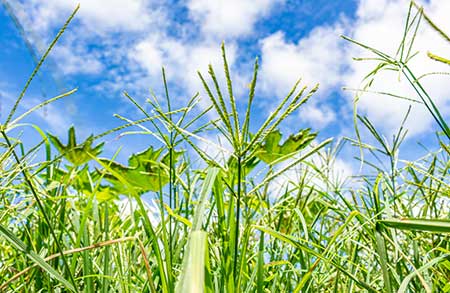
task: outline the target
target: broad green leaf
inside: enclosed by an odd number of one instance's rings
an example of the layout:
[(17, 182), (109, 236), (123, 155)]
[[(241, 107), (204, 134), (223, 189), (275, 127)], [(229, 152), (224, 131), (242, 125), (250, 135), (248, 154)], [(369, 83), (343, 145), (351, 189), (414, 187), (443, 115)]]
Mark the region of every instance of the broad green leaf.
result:
[[(169, 154), (167, 153), (162, 156), (163, 148), (154, 150), (153, 147), (150, 147), (143, 152), (131, 155), (128, 161), (128, 166), (125, 166), (116, 162), (105, 159), (99, 159), (105, 164), (109, 165), (109, 168), (124, 179), (140, 194), (150, 191), (158, 191), (169, 182)], [(129, 194), (128, 187), (118, 180), (115, 175), (110, 172), (104, 170), (101, 172), (105, 172), (105, 179), (111, 182), (116, 190), (122, 194)], [(173, 162), (177, 162), (178, 157), (183, 153), (179, 152), (174, 152)]]
[[(228, 170), (227, 174), (225, 174), (230, 185), (237, 177), (238, 162), (236, 158), (232, 155), (229, 159), (227, 164)], [(245, 161), (242, 166), (242, 169), (245, 174), (249, 174), (256, 166), (260, 161), (256, 156), (253, 156)]]
[(56, 188), (61, 184), (65, 185), (68, 184), (76, 190), (81, 193), (88, 196), (92, 195), (92, 193), (95, 189), (95, 196), (99, 202), (103, 202), (108, 201), (114, 199), (118, 199), (119, 195), (117, 191), (113, 187), (106, 185), (98, 185), (96, 188), (95, 186), (100, 183), (97, 182), (101, 179), (101, 175), (98, 170), (89, 171), (89, 166), (87, 165), (80, 170), (77, 170), (77, 172), (70, 171), (68, 172), (64, 170), (59, 168), (55, 168), (51, 179), (52, 189)]
[(101, 203), (102, 202), (111, 201), (109, 200), (119, 199), (119, 195), (114, 189), (107, 186), (100, 186), (96, 192), (95, 191), (95, 196), (97, 200)]
[(84, 194), (90, 196), (95, 191), (95, 196), (99, 202), (103, 202), (119, 198), (119, 194), (113, 187), (99, 184), (99, 180), (101, 179), (101, 175), (98, 170), (90, 171), (87, 165), (81, 171), (77, 172), (77, 174), (73, 181), (72, 185), (75, 189)]

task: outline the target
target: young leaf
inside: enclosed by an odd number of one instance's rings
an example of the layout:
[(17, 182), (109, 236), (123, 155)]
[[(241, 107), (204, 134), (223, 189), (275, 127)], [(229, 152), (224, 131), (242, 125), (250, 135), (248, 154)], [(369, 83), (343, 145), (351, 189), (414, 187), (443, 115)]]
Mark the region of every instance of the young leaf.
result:
[(75, 166), (79, 166), (84, 164), (91, 160), (91, 157), (87, 154), (89, 153), (94, 156), (98, 156), (102, 151), (104, 143), (101, 143), (93, 147), (93, 135), (89, 136), (83, 143), (79, 144), (76, 143), (76, 139), (75, 130), (73, 126), (68, 130), (68, 144), (64, 145), (57, 137), (49, 133), (48, 134), (49, 139), (58, 151), (63, 154), (65, 158)]
[(267, 135), (264, 141), (259, 145), (255, 155), (261, 160), (268, 164), (269, 164), (277, 160), (280, 162), (288, 159), (290, 154), (293, 154), (309, 145), (310, 143), (317, 135), (316, 133), (310, 133), (310, 129), (305, 129), (300, 131), (296, 134), (292, 135), (280, 145), (280, 141), (282, 136), (281, 132), (278, 130), (273, 131)]
[[(161, 156), (164, 149), (162, 148), (154, 150), (153, 147), (150, 147), (143, 152), (131, 155), (128, 161), (128, 166), (122, 165), (116, 162), (105, 159), (101, 159), (102, 162), (108, 165), (116, 173), (122, 177), (140, 194), (150, 191), (158, 191), (169, 182), (169, 169), (168, 154)], [(125, 194), (129, 194), (127, 186), (121, 183), (114, 175), (107, 172), (104, 178), (111, 182), (119, 193)], [(177, 159), (181, 154), (181, 152), (174, 152), (173, 159), (175, 163)]]

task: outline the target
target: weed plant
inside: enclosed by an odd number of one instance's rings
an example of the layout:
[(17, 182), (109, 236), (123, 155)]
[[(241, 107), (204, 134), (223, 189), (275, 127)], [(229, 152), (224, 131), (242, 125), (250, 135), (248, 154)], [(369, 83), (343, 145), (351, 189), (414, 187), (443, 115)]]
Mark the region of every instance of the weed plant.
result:
[[(419, 25), (423, 20), (449, 42), (448, 36), (433, 23), (423, 10), (411, 2), (403, 38), (397, 56), (391, 56), (346, 37), (350, 41), (371, 51), (380, 63), (364, 80), (368, 82), (355, 98), (368, 89), (380, 69), (396, 70), (406, 78), (415, 90), (422, 107), (427, 107), (441, 131), (438, 148), (415, 162), (399, 161), (399, 150), (407, 132), (401, 124), (391, 142), (385, 139), (367, 117), (355, 113), (356, 138), (347, 140), (362, 151), (361, 164), (372, 171), (363, 177), (359, 185), (336, 182), (332, 177), (333, 163), (341, 144), (332, 144), (330, 139), (318, 141), (317, 134), (308, 129), (301, 129), (283, 139), (278, 129), (284, 120), (311, 99), (319, 86), (307, 87), (299, 80), (262, 123), (254, 128), (251, 116), (257, 82), (258, 60), (255, 61), (245, 111), (238, 113), (224, 45), (222, 49), (226, 85), (222, 87), (212, 65), (207, 74), (198, 73), (211, 107), (199, 107), (199, 95), (193, 96), (184, 107), (172, 108), (170, 93), (163, 69), (164, 98), (152, 96), (142, 105), (129, 95), (124, 94), (142, 115), (136, 119), (118, 116), (123, 125), (79, 142), (74, 128), (69, 128), (67, 144), (36, 126), (32, 126), (43, 138), (33, 146), (24, 146), (20, 138), (11, 135), (13, 129), (28, 127), (22, 120), (31, 113), (49, 103), (72, 94), (73, 90), (40, 104), (21, 115), (16, 113), (31, 81), (74, 16), (78, 8), (74, 11), (36, 67), (0, 129), (0, 292), (333, 292), (450, 292), (450, 223), (449, 206), (450, 130), (439, 109), (408, 65), (413, 54), (411, 48)], [(159, 142), (130, 157), (127, 165), (118, 163), (115, 158), (102, 158), (103, 136), (117, 134), (149, 134)], [(219, 135), (231, 148), (209, 142), (222, 156), (214, 156), (199, 147), (208, 136)], [(376, 141), (375, 145), (366, 144), (358, 133), (361, 127), (366, 128)], [(280, 185), (280, 179), (296, 170), (288, 183)], [(448, 63), (448, 59), (429, 53), (434, 61)], [(156, 206), (143, 198), (152, 198)]]

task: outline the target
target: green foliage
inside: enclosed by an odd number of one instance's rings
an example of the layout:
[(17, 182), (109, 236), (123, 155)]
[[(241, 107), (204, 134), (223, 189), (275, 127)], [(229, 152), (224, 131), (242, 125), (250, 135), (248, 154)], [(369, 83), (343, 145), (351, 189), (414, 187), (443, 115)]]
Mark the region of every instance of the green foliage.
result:
[(381, 220), (380, 223), (388, 227), (391, 227), (397, 229), (406, 230), (410, 230), (425, 231), (437, 233), (450, 233), (450, 220), (442, 219), (418, 219), (391, 219)]
[(289, 158), (293, 154), (299, 151), (304, 149), (316, 138), (317, 134), (315, 133), (310, 133), (310, 129), (304, 129), (296, 134), (289, 136), (289, 138), (284, 141), (282, 145), (279, 144), (282, 136), (281, 132), (278, 130), (273, 131), (267, 135), (264, 141), (260, 145), (257, 149), (255, 155), (261, 160), (268, 164), (271, 164), (275, 162), (281, 162)]
[[(415, 54), (412, 50), (422, 18), (423, 16), (435, 31), (436, 30), (445, 40), (450, 41), (450, 38), (441, 30), (424, 14), (423, 9), (417, 6), (414, 1), (411, 0), (403, 36), (395, 56), (392, 56), (377, 49), (366, 45), (345, 36), (342, 36), (344, 39), (372, 53), (376, 57), (372, 60), (379, 60), (379, 64), (364, 78), (366, 82), (361, 92), (367, 91), (371, 86), (375, 79), (378, 73), (384, 70), (392, 70), (397, 71), (404, 76), (414, 90), (420, 100), (434, 119), (437, 124), (445, 136), (450, 140), (450, 129), (447, 123), (443, 117), (439, 109), (422, 84), (419, 77), (414, 74), (408, 63), (413, 58)], [(445, 58), (439, 57), (431, 53), (432, 59), (434, 55), (437, 57), (433, 58), (445, 63)], [(413, 5), (419, 8), (414, 14)], [(354, 100), (358, 101), (358, 97)], [(359, 60), (363, 61), (364, 59)]]
[(73, 126), (68, 129), (68, 142), (65, 146), (55, 135), (48, 134), (49, 139), (58, 151), (71, 163), (75, 166), (80, 166), (86, 163), (92, 159), (92, 156), (98, 156), (102, 151), (104, 143), (101, 143), (93, 147), (93, 135), (89, 136), (83, 143), (77, 144), (76, 139), (75, 133), (75, 129)]
[(76, 291), (73, 285), (62, 276), (52, 267), (47, 263), (37, 254), (18, 238), (10, 231), (6, 229), (0, 225), (0, 234), (16, 249), (23, 253), (39, 266), (46, 272), (54, 278), (61, 282), (65, 287), (71, 291)]
[[(154, 150), (153, 147), (148, 147), (145, 151), (131, 155), (128, 161), (128, 166), (124, 166), (116, 162), (105, 159), (100, 159), (104, 164), (108, 166), (108, 170), (100, 171), (104, 174), (104, 178), (113, 184), (113, 186), (118, 193), (123, 194), (130, 194), (128, 187), (121, 182), (117, 177), (117, 175), (124, 179), (140, 194), (150, 191), (160, 191), (169, 181), (169, 153), (162, 154), (165, 149), (161, 148)], [(174, 152), (173, 163), (176, 163), (182, 152)]]
[[(333, 176), (337, 155), (343, 144), (331, 145), (331, 139), (316, 142), (317, 134), (303, 128), (283, 141), (279, 129), (283, 121), (309, 100), (317, 89), (296, 84), (257, 128), (250, 127), (258, 70), (256, 59), (245, 111), (239, 112), (224, 46), (222, 47), (226, 89), (222, 90), (213, 68), (209, 67), (210, 87), (203, 75), (199, 75), (212, 106), (198, 109), (198, 95), (193, 96), (183, 107), (175, 108), (170, 97), (164, 70), (165, 100), (153, 95), (143, 106), (125, 92), (125, 95), (144, 118), (133, 119), (116, 115), (124, 124), (76, 144), (75, 128), (70, 128), (67, 146), (57, 138), (33, 126), (43, 139), (30, 147), (22, 145), (19, 137), (13, 137), (9, 131), (22, 125), (17, 122), (44, 104), (69, 95), (73, 90), (40, 104), (12, 121), (14, 114), (30, 83), (55, 41), (33, 73), (1, 128), (0, 159), (0, 292), (58, 292), (68, 290), (79, 292), (334, 292), (450, 292), (450, 240), (448, 211), (450, 156), (444, 121), (416, 78), (411, 78), (411, 84), (444, 131), (435, 149), (416, 161), (401, 161), (400, 152), (406, 133), (403, 124), (389, 141), (368, 118), (355, 113), (356, 139), (346, 138), (366, 156), (359, 158), (365, 174), (359, 177), (360, 182), (346, 185)], [(99, 158), (103, 145), (97, 139), (120, 131), (120, 135), (143, 134), (154, 137), (156, 142), (144, 150), (129, 157), (127, 166), (120, 164), (115, 155), (110, 158)], [(403, 40), (396, 59), (374, 49), (365, 47), (410, 78), (412, 70), (401, 62), (409, 60), (407, 41)], [(406, 29), (408, 33), (421, 15), (433, 26), (421, 9), (415, 17), (410, 9)], [(228, 150), (205, 138), (220, 136), (232, 146)], [(371, 136), (371, 144), (363, 142), (357, 127), (364, 127)], [(370, 85), (377, 72), (387, 65), (379, 65), (366, 79)], [(204, 144), (219, 151), (218, 157), (202, 148)], [(217, 119), (211, 120), (205, 114), (213, 110)]]

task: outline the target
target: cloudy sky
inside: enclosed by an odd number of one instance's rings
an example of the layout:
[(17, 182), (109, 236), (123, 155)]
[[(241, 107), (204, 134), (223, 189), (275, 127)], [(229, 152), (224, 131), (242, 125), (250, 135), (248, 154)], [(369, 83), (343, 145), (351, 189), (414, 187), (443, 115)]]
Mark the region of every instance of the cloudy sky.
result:
[[(284, 133), (308, 126), (320, 132), (322, 137), (354, 137), (352, 118), (354, 91), (342, 91), (343, 87), (355, 89), (361, 88), (363, 79), (377, 63), (356, 61), (352, 57), (374, 57), (369, 53), (343, 40), (340, 35), (346, 35), (394, 56), (402, 36), (409, 4), (407, 0), (350, 0), (340, 1), (318, 0), (189, 0), (185, 1), (167, 0), (2, 0), (3, 4), (7, 3), (25, 31), (21, 35), (4, 5), (0, 7), (0, 86), (1, 104), (0, 117), (3, 122), (12, 102), (20, 92), (36, 63), (26, 42), (32, 46), (37, 55), (41, 55), (77, 4), (81, 5), (78, 13), (42, 68), (41, 74), (33, 82), (19, 112), (66, 90), (78, 88), (77, 93), (47, 107), (28, 119), (47, 130), (62, 136), (72, 123), (82, 135), (97, 133), (122, 123), (111, 116), (116, 113), (135, 119), (142, 118), (122, 94), (124, 90), (143, 103), (152, 90), (162, 97), (161, 66), (165, 67), (174, 103), (181, 106), (196, 92), (205, 95), (195, 71), (207, 72), (207, 64), (212, 63), (219, 72), (221, 68), (220, 43), (225, 42), (238, 102), (245, 102), (255, 57), (259, 58), (260, 66), (255, 113), (262, 117), (268, 114), (275, 103), (284, 96), (300, 76), (304, 85), (320, 84), (320, 90), (283, 128)], [(409, 131), (405, 149), (406, 154), (415, 155), (417, 142), (432, 143), (437, 126), (423, 105), (385, 95), (366, 93), (360, 98), (357, 111), (367, 116), (387, 138), (397, 130), (410, 104), (413, 108), (406, 124)], [(443, 41), (438, 34), (422, 22), (412, 52), (419, 52), (409, 63), (416, 77), (429, 72), (449, 72), (450, 67), (427, 59), (427, 50), (442, 56), (450, 57), (450, 44)], [(445, 116), (450, 117), (450, 77), (445, 75), (432, 75), (422, 79), (423, 83)], [(387, 92), (413, 99), (418, 98), (403, 77), (394, 72), (380, 72), (370, 91)], [(420, 1), (428, 15), (446, 32), (450, 34), (450, 1), (444, 0)], [(140, 138), (127, 148), (136, 151), (146, 138)]]

